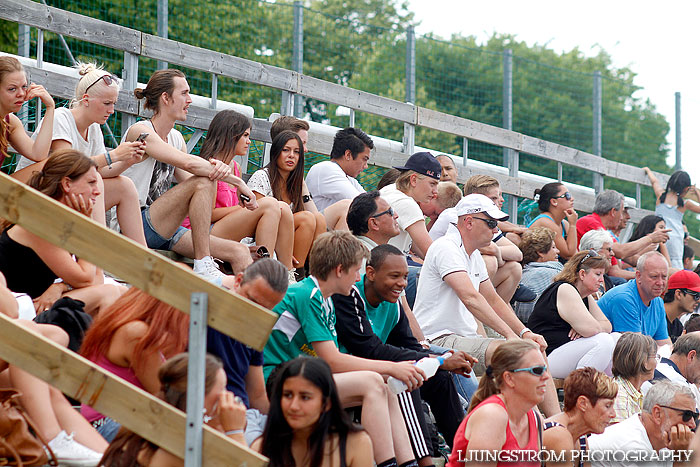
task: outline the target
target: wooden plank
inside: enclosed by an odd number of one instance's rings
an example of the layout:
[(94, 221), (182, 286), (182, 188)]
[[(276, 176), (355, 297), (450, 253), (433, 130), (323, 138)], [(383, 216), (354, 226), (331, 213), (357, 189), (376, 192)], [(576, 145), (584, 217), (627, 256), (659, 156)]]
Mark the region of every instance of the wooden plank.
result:
[(73, 210), (4, 174), (0, 174), (0, 216), (23, 227), (42, 238), (64, 249), (101, 267), (151, 295), (187, 313), (190, 306), (190, 296), (192, 292), (206, 292), (209, 296), (208, 324), (226, 334), (261, 351), (278, 316), (250, 301), (205, 281), (187, 268), (157, 254), (143, 246), (96, 223)]
[(241, 58), (144, 33), (142, 37), (142, 56), (164, 61), (193, 69), (214, 73), (265, 86), (294, 92), (298, 86), (297, 73), (292, 71)]
[[(98, 411), (118, 421), (121, 425), (179, 457), (184, 458), (186, 418), (185, 414), (143, 390), (108, 372), (86, 359), (21, 326), (0, 312), (0, 358), (30, 373), (78, 400), (93, 407)], [(203, 432), (203, 466), (219, 466), (244, 465), (263, 466), (268, 459), (246, 447), (234, 442), (212, 428), (205, 426)]]
[(0, 18), (35, 27), (69, 37), (115, 49), (136, 53), (140, 53), (141, 45), (141, 31), (124, 27), (78, 14), (47, 6), (40, 3), (24, 0), (2, 0), (2, 8), (0, 8)]
[(455, 135), (461, 136), (473, 140), (521, 151), (521, 134), (491, 125), (486, 124), (464, 118), (454, 116), (430, 109), (419, 107), (417, 111), (417, 125)]
[(305, 75), (299, 75), (299, 83), (298, 94), (325, 102), (341, 105), (349, 108), (389, 118), (411, 124), (416, 124), (417, 119), (416, 112), (416, 106), (373, 94), (332, 83)]

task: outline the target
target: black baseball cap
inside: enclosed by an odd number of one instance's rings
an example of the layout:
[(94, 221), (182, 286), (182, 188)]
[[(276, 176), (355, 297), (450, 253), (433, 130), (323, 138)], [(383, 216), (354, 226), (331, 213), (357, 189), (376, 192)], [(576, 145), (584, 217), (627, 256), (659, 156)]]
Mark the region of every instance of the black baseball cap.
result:
[(418, 152), (409, 157), (404, 166), (400, 167), (394, 167), (394, 168), (402, 171), (411, 170), (423, 175), (425, 175), (435, 179), (440, 180), (441, 172), (441, 166), (438, 160), (429, 152)]

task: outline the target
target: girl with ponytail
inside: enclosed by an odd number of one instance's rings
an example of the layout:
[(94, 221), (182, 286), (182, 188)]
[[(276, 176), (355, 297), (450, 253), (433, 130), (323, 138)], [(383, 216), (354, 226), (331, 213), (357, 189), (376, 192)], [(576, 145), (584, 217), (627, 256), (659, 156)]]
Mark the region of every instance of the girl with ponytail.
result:
[[(6, 276), (8, 288), (15, 292), (28, 294), (34, 301), (37, 314), (46, 310), (59, 298), (66, 296), (85, 302), (85, 311), (94, 315), (103, 307), (113, 302), (125, 290), (122, 286), (105, 285), (95, 266), (81, 258), (74, 260), (70, 252), (44, 240), (18, 225), (14, 225), (4, 230), (0, 236), (0, 271)], [(92, 212), (96, 197), (100, 194), (98, 183), (98, 174), (94, 162), (79, 152), (71, 149), (55, 151), (47, 160), (42, 171), (36, 172), (28, 182), (31, 187), (88, 217)]]
[[(700, 192), (691, 182), (689, 174), (684, 171), (677, 171), (672, 174), (664, 190), (654, 174), (648, 167), (643, 167), (657, 197), (655, 214), (663, 218), (667, 228), (673, 229), (669, 232), (669, 238), (665, 245), (671, 260), (671, 267), (678, 269), (683, 269), (683, 258), (684, 240), (683, 217), (686, 210), (696, 213), (700, 213)], [(696, 199), (683, 199), (690, 196)]]
[[(518, 456), (517, 451), (538, 451), (542, 448), (538, 438), (538, 417), (533, 408), (544, 400), (545, 388), (550, 376), (543, 356), (535, 343), (528, 340), (508, 340), (499, 346), (492, 355), (491, 362), (480, 382), (476, 393), (472, 396), (469, 412), (458, 428), (453, 449), (447, 466), (455, 467), (474, 464), (478, 458), (472, 459), (473, 451), (506, 451), (512, 456)], [(521, 462), (517, 465), (539, 466), (538, 462)], [(512, 464), (499, 462), (499, 467)], [(513, 457), (513, 461), (519, 458)]]
[(534, 195), (535, 200), (541, 213), (527, 225), (528, 228), (539, 227), (545, 227), (555, 232), (555, 245), (559, 251), (559, 257), (568, 260), (577, 252), (578, 241), (576, 227), (578, 216), (573, 207), (574, 199), (570, 192), (562, 183), (553, 182), (544, 185), (541, 189), (536, 189)]

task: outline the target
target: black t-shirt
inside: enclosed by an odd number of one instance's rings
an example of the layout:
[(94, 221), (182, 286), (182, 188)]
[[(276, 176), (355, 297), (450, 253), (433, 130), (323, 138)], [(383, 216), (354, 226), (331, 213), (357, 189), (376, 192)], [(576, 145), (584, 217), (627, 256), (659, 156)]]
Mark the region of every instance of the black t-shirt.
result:
[[(569, 283), (562, 281), (557, 281), (550, 285), (540, 296), (528, 320), (527, 326), (534, 332), (540, 334), (544, 337), (548, 344), (546, 351), (548, 355), (557, 348), (571, 341), (568, 335), (571, 330), (571, 325), (560, 317), (557, 307), (557, 294), (559, 286)], [(587, 309), (589, 309), (588, 296), (582, 300)]]
[(669, 337), (674, 344), (676, 340), (682, 333), (684, 328), (682, 324), (678, 318), (674, 319), (674, 321), (670, 322), (667, 316), (666, 320), (667, 322), (667, 326)]

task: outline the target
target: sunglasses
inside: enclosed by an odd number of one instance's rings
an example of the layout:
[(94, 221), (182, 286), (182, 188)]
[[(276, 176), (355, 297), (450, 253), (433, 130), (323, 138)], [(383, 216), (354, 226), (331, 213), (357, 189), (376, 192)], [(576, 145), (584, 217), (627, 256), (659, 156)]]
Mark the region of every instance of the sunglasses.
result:
[(489, 219), (473, 216), (474, 219), (478, 219), (485, 222), (487, 224), (488, 228), (493, 229), (497, 227), (498, 225), (498, 221), (494, 219)]
[(535, 376), (539, 377), (543, 375), (547, 370), (547, 366), (545, 365), (540, 365), (536, 366), (524, 368), (521, 368), (512, 370), (508, 370), (514, 373), (519, 372), (527, 372)]
[(565, 192), (564, 194), (557, 196), (552, 197), (555, 199), (564, 198), (567, 200), (571, 200), (572, 198), (572, 196), (570, 192)]
[(394, 211), (392, 207), (388, 207), (390, 208), (386, 210), (376, 214), (369, 216), (371, 218), (377, 218), (386, 214), (389, 214), (392, 218), (394, 215)]
[(700, 301), (700, 292), (693, 291), (689, 290), (684, 290), (684, 292), (687, 296), (688, 295), (692, 296), (695, 301)]
[(116, 76), (110, 74), (106, 74), (97, 79), (96, 81), (91, 84), (86, 88), (85, 93), (87, 94), (88, 90), (96, 84), (102, 80), (108, 86), (109, 86), (113, 83), (117, 83), (117, 79)]
[(663, 405), (659, 405), (661, 407), (674, 410), (678, 412), (682, 412), (682, 418), (683, 422), (689, 422), (692, 418), (696, 423), (700, 415), (700, 413), (690, 410), (685, 409), (681, 409), (669, 406)]

